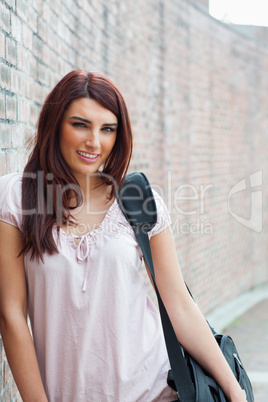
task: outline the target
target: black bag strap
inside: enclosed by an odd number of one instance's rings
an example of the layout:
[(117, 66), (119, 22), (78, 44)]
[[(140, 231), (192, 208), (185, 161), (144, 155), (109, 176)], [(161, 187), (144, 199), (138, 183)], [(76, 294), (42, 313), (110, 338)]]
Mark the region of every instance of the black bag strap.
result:
[(148, 233), (155, 225), (157, 220), (157, 210), (152, 190), (149, 182), (145, 174), (140, 172), (136, 172), (127, 175), (123, 186), (118, 190), (116, 195), (120, 206), (126, 218), (133, 228), (142, 251), (143, 255), (151, 274), (157, 296), (166, 346), (173, 375), (178, 395), (181, 401), (196, 402), (196, 392), (188, 369), (184, 357), (181, 346), (177, 338), (173, 327), (158, 290), (155, 281), (155, 276)]

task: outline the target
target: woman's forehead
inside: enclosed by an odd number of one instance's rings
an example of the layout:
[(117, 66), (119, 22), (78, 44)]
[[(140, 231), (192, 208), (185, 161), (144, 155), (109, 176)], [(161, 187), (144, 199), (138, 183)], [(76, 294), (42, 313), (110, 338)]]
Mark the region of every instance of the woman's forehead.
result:
[(117, 117), (108, 109), (95, 100), (90, 98), (80, 98), (72, 101), (67, 109), (65, 113), (66, 117), (71, 117), (72, 115), (82, 117), (89, 120), (96, 119), (100, 118), (106, 120), (111, 123), (117, 122)]

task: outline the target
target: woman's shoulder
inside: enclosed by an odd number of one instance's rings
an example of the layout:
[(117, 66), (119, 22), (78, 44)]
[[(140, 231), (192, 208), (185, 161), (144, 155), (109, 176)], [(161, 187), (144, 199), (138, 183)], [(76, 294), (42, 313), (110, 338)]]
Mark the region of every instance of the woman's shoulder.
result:
[(12, 224), (20, 229), (22, 220), (21, 199), (21, 193), (22, 173), (11, 173), (0, 177), (0, 220)]
[(13, 172), (5, 175), (0, 176), (0, 184), (1, 188), (7, 186), (11, 181), (11, 183), (20, 182), (22, 179), (22, 173), (17, 172)]
[(149, 236), (150, 238), (155, 235), (166, 229), (171, 223), (171, 220), (169, 211), (163, 199), (162, 195), (158, 192), (156, 190), (152, 189), (156, 205), (157, 211), (157, 220), (156, 224), (153, 229), (149, 232)]
[(19, 199), (21, 200), (22, 175), (22, 174), (23, 173), (11, 173), (0, 177), (0, 201), (2, 205), (5, 202), (11, 203), (12, 205), (12, 201), (16, 201)]

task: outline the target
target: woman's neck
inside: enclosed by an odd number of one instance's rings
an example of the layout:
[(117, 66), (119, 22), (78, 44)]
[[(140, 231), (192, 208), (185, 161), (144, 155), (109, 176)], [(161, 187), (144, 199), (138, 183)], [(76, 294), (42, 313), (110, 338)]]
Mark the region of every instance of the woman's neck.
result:
[(83, 193), (84, 201), (93, 197), (97, 198), (105, 192), (107, 191), (107, 186), (105, 186), (104, 182), (100, 174), (98, 173), (94, 173), (96, 174), (88, 175), (84, 175), (80, 177), (76, 177), (76, 178)]

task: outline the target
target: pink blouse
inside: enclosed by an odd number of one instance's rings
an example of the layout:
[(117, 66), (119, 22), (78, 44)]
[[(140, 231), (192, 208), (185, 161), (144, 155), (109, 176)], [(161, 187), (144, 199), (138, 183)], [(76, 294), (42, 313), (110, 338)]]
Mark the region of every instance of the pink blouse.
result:
[[(176, 399), (176, 393), (168, 386), (166, 381), (169, 365), (159, 313), (157, 309), (147, 294), (144, 278), (140, 271), (142, 264), (142, 253), (132, 230), (115, 200), (98, 228), (80, 237), (75, 241), (76, 236), (60, 230), (59, 237), (55, 226), (53, 234), (60, 253), (53, 255), (44, 254), (44, 262), (33, 260), (26, 254), (24, 258), (28, 289), (28, 310), (41, 376), (49, 402), (131, 402), (172, 401)], [(0, 178), (0, 219), (21, 229), (22, 220), (21, 201), (21, 174), (13, 173)], [(158, 222), (149, 235), (155, 235), (165, 229), (171, 222), (166, 206), (160, 196), (154, 191), (158, 212)]]

